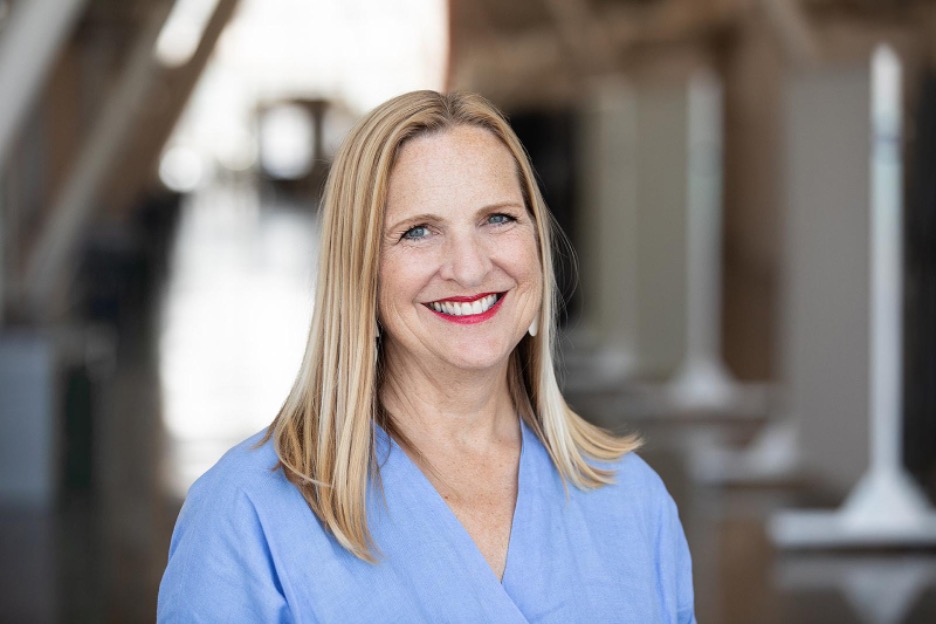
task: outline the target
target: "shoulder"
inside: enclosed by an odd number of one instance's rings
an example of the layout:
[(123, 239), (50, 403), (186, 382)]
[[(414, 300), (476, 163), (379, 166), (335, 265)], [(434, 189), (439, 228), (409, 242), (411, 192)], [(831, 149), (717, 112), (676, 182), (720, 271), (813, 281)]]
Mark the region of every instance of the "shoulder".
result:
[(602, 488), (611, 499), (611, 508), (629, 510), (618, 514), (629, 515), (624, 521), (630, 520), (638, 526), (647, 544), (651, 546), (658, 576), (658, 584), (667, 610), (678, 615), (676, 619), (680, 622), (695, 622), (694, 616), (691, 557), (677, 506), (662, 480), (655, 470), (638, 454), (631, 452), (610, 465), (616, 476), (614, 484)]
[(613, 474), (613, 483), (598, 489), (607, 495), (631, 506), (635, 506), (644, 512), (656, 516), (661, 510), (668, 510), (671, 506), (675, 509), (673, 501), (663, 481), (655, 470), (636, 452), (630, 452), (615, 461), (600, 464), (601, 467), (610, 470)]
[(299, 516), (304, 519), (311, 513), (298, 490), (288, 480), (282, 470), (277, 468), (278, 460), (271, 439), (264, 442), (262, 432), (245, 440), (225, 453), (220, 460), (191, 486), (179, 516), (170, 549), (171, 556), (178, 542), (185, 534), (202, 532), (216, 534), (220, 531), (236, 534), (236, 537), (261, 536), (273, 521), (286, 516)]
[(273, 447), (272, 441), (268, 440), (261, 444), (264, 432), (259, 432), (228, 450), (216, 463), (195, 482), (189, 491), (188, 497), (210, 495), (229, 496), (235, 491), (247, 491), (268, 487), (285, 478), (276, 469), (278, 460)]
[(278, 620), (286, 608), (282, 590), (282, 583), (271, 546), (269, 524), (284, 509), (295, 515), (311, 515), (299, 493), (276, 468), (276, 456), (270, 442), (257, 446), (263, 436), (259, 433), (231, 449), (191, 487), (178, 518), (171, 540), (167, 567), (161, 584), (159, 598), (159, 621), (180, 621), (196, 614), (208, 620), (228, 620), (235, 615), (253, 614), (263, 619), (275, 613)]
[(190, 487), (179, 521), (192, 512), (205, 506), (207, 513), (218, 513), (225, 509), (231, 509), (236, 502), (242, 505), (248, 502), (262, 514), (269, 509), (299, 503), (299, 509), (308, 510), (298, 489), (286, 477), (282, 469), (278, 468), (278, 460), (272, 440), (263, 440), (264, 432), (260, 432), (231, 448)]
[[(672, 615), (671, 621), (682, 624), (695, 622), (691, 556), (676, 504), (656, 470), (636, 452), (630, 452), (613, 461), (593, 461), (591, 465), (610, 471), (612, 483), (592, 489), (564, 488), (553, 465), (553, 486), (549, 494), (557, 499), (568, 493), (566, 510), (571, 509), (571, 513), (563, 512), (567, 522), (575, 524), (573, 531), (587, 536), (587, 542), (599, 550), (596, 559), (619, 570), (622, 578), (631, 583), (638, 578), (653, 583), (663, 611)], [(609, 559), (608, 553), (619, 553)]]
[(636, 450), (625, 454), (616, 460), (602, 465), (615, 472), (615, 482), (620, 485), (639, 486), (647, 488), (653, 493), (658, 494), (666, 490), (662, 480), (657, 473)]
[(658, 556), (670, 556), (674, 554), (673, 548), (683, 548), (685, 540), (677, 506), (660, 476), (641, 456), (631, 451), (617, 460), (596, 464), (612, 472), (612, 483), (576, 495), (591, 521), (626, 538), (649, 548)]
[(230, 449), (212, 467), (196, 480), (189, 490), (177, 520), (170, 547), (170, 561), (182, 545), (187, 555), (191, 553), (197, 554), (200, 549), (218, 545), (221, 540), (243, 538), (249, 533), (258, 534), (261, 530), (255, 499), (267, 497), (270, 489), (276, 490), (285, 479), (281, 472), (276, 470), (277, 460), (270, 442), (260, 445), (263, 433), (258, 433)]

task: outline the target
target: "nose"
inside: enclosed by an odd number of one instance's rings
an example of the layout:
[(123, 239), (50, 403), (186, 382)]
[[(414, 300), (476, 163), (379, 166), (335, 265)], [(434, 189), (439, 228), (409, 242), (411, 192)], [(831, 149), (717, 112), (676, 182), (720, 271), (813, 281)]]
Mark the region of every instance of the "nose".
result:
[(489, 252), (482, 240), (476, 234), (463, 234), (450, 238), (444, 252), (446, 256), (442, 264), (441, 277), (448, 280), (453, 280), (465, 287), (473, 287), (481, 285), (484, 281), (492, 265)]

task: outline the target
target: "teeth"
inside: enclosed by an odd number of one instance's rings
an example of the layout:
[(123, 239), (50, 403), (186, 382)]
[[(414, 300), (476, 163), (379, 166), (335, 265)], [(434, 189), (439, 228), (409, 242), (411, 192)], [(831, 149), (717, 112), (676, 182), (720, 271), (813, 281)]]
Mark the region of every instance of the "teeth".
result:
[(481, 314), (489, 310), (497, 301), (497, 295), (489, 295), (473, 302), (430, 302), (430, 307), (437, 312), (443, 313), (452, 316), (464, 316)]

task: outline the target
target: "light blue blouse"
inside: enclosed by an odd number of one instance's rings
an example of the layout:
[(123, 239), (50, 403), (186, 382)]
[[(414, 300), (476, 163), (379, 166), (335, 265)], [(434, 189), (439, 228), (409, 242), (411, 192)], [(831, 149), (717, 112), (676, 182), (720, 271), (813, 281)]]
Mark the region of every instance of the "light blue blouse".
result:
[(272, 442), (255, 449), (259, 434), (232, 449), (191, 488), (176, 525), (158, 599), (158, 622), (361, 622), (542, 623), (599, 622), (688, 624), (695, 622), (690, 557), (676, 507), (656, 473), (633, 452), (618, 462), (616, 484), (590, 491), (565, 488), (541, 441), (523, 424), (517, 500), (503, 581), (499, 581), (462, 525), (417, 466), (382, 430), (378, 430), (377, 449), (384, 494), (374, 487), (368, 499), (368, 524), (382, 555), (375, 565), (350, 556), (321, 526), (296, 488), (277, 470)]

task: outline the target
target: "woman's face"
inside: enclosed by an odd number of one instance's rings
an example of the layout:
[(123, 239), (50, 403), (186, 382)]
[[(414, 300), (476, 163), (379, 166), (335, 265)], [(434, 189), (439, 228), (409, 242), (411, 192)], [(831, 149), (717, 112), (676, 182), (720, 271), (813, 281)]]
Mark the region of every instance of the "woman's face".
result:
[(490, 131), (472, 126), (461, 126), (413, 139), (402, 147), (390, 177), (379, 269), (379, 314), (385, 346), (397, 358), (405, 358), (419, 367), (450, 367), (479, 370), (503, 365), (532, 322), (541, 304), (542, 282), (535, 225), (524, 204), (516, 166), (509, 150)]

